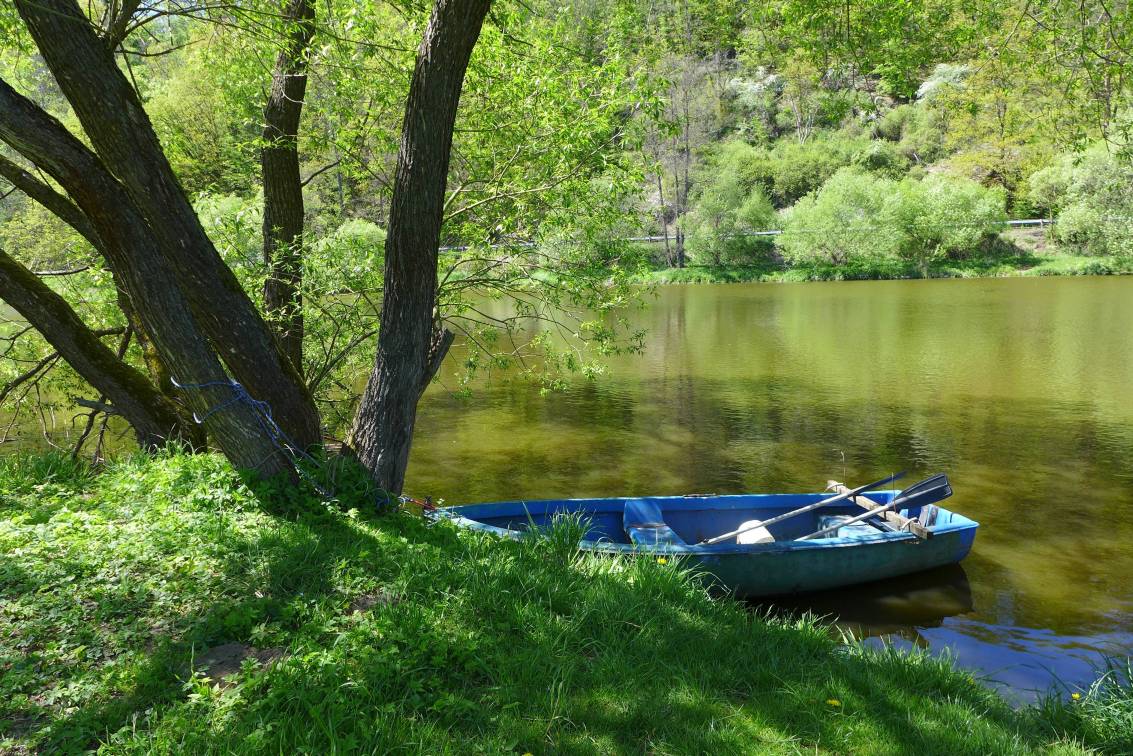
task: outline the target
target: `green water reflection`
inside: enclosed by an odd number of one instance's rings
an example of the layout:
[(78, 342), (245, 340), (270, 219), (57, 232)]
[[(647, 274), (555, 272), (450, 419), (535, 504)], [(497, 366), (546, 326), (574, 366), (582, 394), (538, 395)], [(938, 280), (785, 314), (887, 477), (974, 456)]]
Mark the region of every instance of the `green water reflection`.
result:
[[(939, 607), (921, 580), (909, 598), (902, 583), (891, 584), (889, 604), (866, 592), (848, 592), (823, 611), (850, 615), (849, 607), (866, 607), (852, 620), (863, 633), (899, 630), (918, 643), (953, 646), (962, 661), (989, 671), (1037, 664), (1072, 678), (1088, 676), (1087, 658), (1099, 651), (1133, 654), (1133, 278), (1058, 278), (665, 287), (635, 320), (650, 331), (646, 354), (612, 360), (608, 376), (544, 397), (534, 385), (496, 380), (465, 401), (434, 385), (422, 404), (407, 488), (458, 503), (506, 499), (719, 492), (820, 490), (830, 477), (861, 483), (901, 468), (914, 476), (946, 470), (956, 491), (950, 506), (982, 523), (974, 552), (963, 566), (971, 606), (958, 606), (951, 586)], [(869, 605), (905, 607), (897, 619)], [(1040, 683), (1038, 672), (1019, 683)]]

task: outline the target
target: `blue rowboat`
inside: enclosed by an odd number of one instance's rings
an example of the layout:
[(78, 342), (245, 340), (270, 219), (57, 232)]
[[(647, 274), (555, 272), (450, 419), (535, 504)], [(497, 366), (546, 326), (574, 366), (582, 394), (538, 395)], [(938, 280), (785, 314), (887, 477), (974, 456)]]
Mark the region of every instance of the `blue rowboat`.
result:
[[(736, 530), (751, 521), (765, 521), (828, 498), (830, 494), (766, 494), (520, 501), (454, 506), (437, 511), (459, 526), (515, 539), (532, 528), (545, 528), (561, 515), (582, 516), (589, 526), (579, 548), (602, 554), (643, 554), (681, 558), (682, 563), (711, 575), (714, 589), (743, 599), (821, 590), (905, 575), (960, 562), (971, 550), (979, 523), (939, 506), (926, 504), (896, 510), (919, 534), (900, 529), (880, 516), (838, 527), (840, 522), (859, 519), (866, 509), (848, 501), (830, 504), (770, 525), (763, 534), (767, 542), (702, 544), (705, 540)], [(862, 496), (881, 506), (892, 502), (898, 491), (873, 491)], [(826, 528), (835, 528), (821, 537), (798, 540)]]

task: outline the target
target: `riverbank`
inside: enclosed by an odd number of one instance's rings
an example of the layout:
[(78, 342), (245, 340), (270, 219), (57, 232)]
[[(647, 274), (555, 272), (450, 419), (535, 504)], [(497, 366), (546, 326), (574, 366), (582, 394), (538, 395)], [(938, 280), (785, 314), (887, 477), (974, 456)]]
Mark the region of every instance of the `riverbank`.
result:
[(752, 265), (718, 266), (689, 265), (683, 268), (658, 268), (641, 275), (642, 282), (657, 284), (688, 283), (793, 282), (851, 280), (881, 280), (931, 278), (960, 278), (1083, 275), (1120, 275), (1133, 273), (1133, 262), (1112, 257), (1092, 257), (1063, 254), (1021, 254), (1009, 256), (975, 257), (963, 260), (933, 261), (924, 272), (912, 263), (896, 261), (881, 261), (843, 265), (817, 264), (789, 267), (771, 260)]
[(678, 564), (591, 558), (574, 550), (577, 534), (566, 525), (545, 538), (513, 543), (424, 523), (409, 514), (372, 515), (362, 494), (343, 493), (333, 506), (270, 485), (250, 488), (216, 456), (173, 456), (116, 461), (99, 474), (59, 456), (0, 457), (0, 663), (0, 752), (71, 751), (103, 745), (108, 752), (217, 752), (373, 751), (523, 753), (655, 752), (1080, 753), (1091, 747), (1126, 753), (1133, 747), (1133, 695), (1121, 688), (1054, 694), (1039, 707), (1017, 710), (944, 660), (841, 645), (818, 622), (760, 617), (729, 601), (713, 601)]

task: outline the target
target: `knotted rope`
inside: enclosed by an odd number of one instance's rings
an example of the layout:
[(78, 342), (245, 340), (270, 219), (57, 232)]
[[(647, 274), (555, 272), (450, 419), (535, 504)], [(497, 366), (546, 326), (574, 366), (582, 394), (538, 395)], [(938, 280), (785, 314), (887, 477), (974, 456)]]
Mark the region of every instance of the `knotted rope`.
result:
[[(202, 424), (212, 416), (238, 403), (251, 408), (261, 427), (276, 448), (288, 457), (299, 474), (324, 499), (334, 498), (334, 491), (324, 487), (308, 473), (300, 462), (305, 462), (318, 469), (323, 470), (321, 462), (298, 445), (281, 429), (274, 419), (270, 404), (265, 401), (256, 399), (249, 394), (243, 385), (234, 379), (209, 381), (202, 383), (184, 383), (171, 378), (174, 386), (184, 391), (214, 388), (228, 388), (233, 392), (232, 397), (210, 408), (201, 415), (194, 411), (191, 416), (197, 424)], [(421, 506), (423, 513), (431, 513), (437, 510), (430, 497), (420, 500), (407, 495), (395, 496), (382, 492), (387, 504), (391, 504), (395, 501), (401, 504), (412, 503)]]
[(195, 410), (191, 415), (197, 424), (202, 424), (217, 413), (237, 404), (242, 404), (252, 409), (261, 428), (275, 447), (290, 460), (299, 474), (325, 499), (333, 498), (334, 493), (323, 486), (309, 475), (300, 462), (304, 461), (321, 470), (322, 466), (317, 459), (297, 444), (283, 431), (275, 420), (269, 402), (253, 398), (241, 383), (233, 379), (209, 381), (202, 383), (184, 383), (171, 378), (172, 385), (183, 390), (203, 390), (211, 388), (228, 388), (233, 392), (232, 397), (210, 408), (201, 416)]

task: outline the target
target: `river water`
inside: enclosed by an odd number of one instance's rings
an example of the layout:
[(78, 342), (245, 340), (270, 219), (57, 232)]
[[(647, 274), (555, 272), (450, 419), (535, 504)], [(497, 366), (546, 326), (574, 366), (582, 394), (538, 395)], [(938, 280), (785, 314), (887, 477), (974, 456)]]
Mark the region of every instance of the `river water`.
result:
[[(956, 495), (945, 505), (981, 522), (974, 550), (962, 567), (777, 603), (775, 609), (828, 614), (871, 644), (886, 641), (949, 653), (962, 665), (1024, 700), (1059, 680), (1072, 686), (1089, 684), (1106, 655), (1133, 655), (1133, 278), (1086, 278), (663, 286), (633, 321), (648, 330), (646, 353), (608, 360), (608, 374), (593, 382), (580, 378), (563, 391), (544, 395), (531, 383), (495, 379), (464, 399), (435, 384), (422, 403), (406, 489), (455, 504), (510, 499), (662, 494), (819, 491), (831, 477), (856, 485), (907, 468), (910, 480), (947, 471)], [(462, 354), (457, 348), (440, 375), (449, 387)]]

